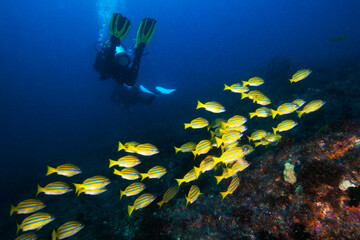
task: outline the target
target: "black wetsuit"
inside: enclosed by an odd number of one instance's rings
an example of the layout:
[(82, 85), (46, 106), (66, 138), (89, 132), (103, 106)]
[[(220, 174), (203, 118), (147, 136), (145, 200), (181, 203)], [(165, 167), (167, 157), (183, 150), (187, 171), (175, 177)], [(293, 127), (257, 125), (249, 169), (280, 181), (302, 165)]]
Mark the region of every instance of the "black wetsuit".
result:
[(104, 80), (111, 78), (115, 79), (120, 85), (124, 83), (132, 87), (135, 83), (138, 75), (141, 57), (143, 53), (145, 47), (145, 43), (142, 43), (137, 46), (134, 51), (134, 58), (132, 64), (129, 66), (122, 66), (116, 62), (115, 57), (116, 47), (120, 45), (120, 41), (116, 38), (113, 35), (110, 39), (110, 46), (108, 46), (99, 51), (96, 57), (94, 65), (94, 69), (99, 72), (99, 79)]

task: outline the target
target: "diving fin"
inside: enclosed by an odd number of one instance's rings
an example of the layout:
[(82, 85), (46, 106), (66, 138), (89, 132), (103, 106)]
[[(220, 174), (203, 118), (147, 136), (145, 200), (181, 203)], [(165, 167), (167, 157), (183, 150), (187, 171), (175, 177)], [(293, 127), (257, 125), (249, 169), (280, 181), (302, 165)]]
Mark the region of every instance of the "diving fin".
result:
[(156, 20), (151, 18), (146, 18), (141, 21), (141, 22), (138, 30), (136, 43), (135, 47), (138, 47), (142, 42), (145, 46), (150, 41), (153, 35), (156, 25)]
[(139, 86), (139, 87), (141, 91), (147, 93), (155, 95), (157, 94), (155, 94), (149, 90), (147, 89), (142, 85)]
[(167, 89), (162, 87), (156, 86), (156, 90), (161, 93), (164, 94), (169, 94), (177, 90), (175, 89)]
[(112, 36), (114, 36), (120, 40), (120, 42), (125, 38), (128, 33), (129, 30), (131, 25), (129, 20), (125, 17), (124, 18), (121, 14), (115, 13), (114, 13), (111, 18), (109, 26), (110, 34)]

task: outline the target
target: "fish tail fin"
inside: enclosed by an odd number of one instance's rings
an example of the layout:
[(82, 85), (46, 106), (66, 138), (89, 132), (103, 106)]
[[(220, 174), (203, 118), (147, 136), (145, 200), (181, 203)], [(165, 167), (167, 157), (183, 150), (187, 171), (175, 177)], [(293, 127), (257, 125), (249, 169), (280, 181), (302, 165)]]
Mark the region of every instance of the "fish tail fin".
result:
[(122, 197), (123, 196), (125, 191), (121, 191), (120, 189), (120, 201)]
[(117, 163), (117, 161), (110, 159), (109, 160), (109, 168), (110, 168), (116, 165)]
[(274, 120), (275, 117), (278, 113), (276, 110), (270, 109), (271, 111), (272, 117)]
[(276, 128), (272, 128), (274, 133), (275, 135), (278, 130), (277, 128)]
[(224, 176), (215, 176), (217, 183), (218, 184), (222, 181), (223, 177)]
[(145, 173), (140, 173), (141, 177), (142, 177), (141, 181), (148, 177), (149, 175)]
[(118, 151), (122, 151), (121, 150), (125, 149), (125, 146), (119, 141), (118, 147)]
[(223, 200), (229, 193), (228, 191), (224, 192), (220, 192), (220, 193), (222, 197)]
[(222, 145), (223, 141), (222, 139), (215, 137), (216, 142), (217, 146), (218, 149), (221, 145)]
[(194, 160), (195, 160), (197, 153), (196, 149), (195, 151), (192, 151), (192, 152), (194, 155)]
[(225, 149), (225, 147), (223, 146), (221, 146), (221, 152), (224, 153)]
[(249, 142), (249, 144), (252, 139), (251, 137), (247, 136)]
[(58, 170), (55, 168), (53, 168), (49, 166), (47, 166), (47, 171), (46, 176), (50, 175), (51, 174), (56, 172)]
[(122, 176), (121, 175), (121, 173), (118, 169), (114, 168), (114, 170), (113, 174), (118, 175)]
[(201, 170), (200, 168), (194, 166), (194, 168), (196, 179), (200, 176)]
[(249, 96), (249, 94), (245, 93), (241, 93), (241, 99), (243, 99)]
[(176, 154), (182, 149), (180, 148), (174, 147), (175, 149), (175, 154)]
[(17, 212), (17, 208), (11, 204), (10, 215), (11, 217), (16, 210)]
[(188, 123), (190, 124), (184, 123), (184, 128), (186, 129), (192, 126), (190, 125), (192, 124)]
[(215, 134), (215, 132), (210, 130), (211, 138), (213, 138)]
[(37, 190), (36, 197), (39, 193), (43, 192), (43, 188), (39, 185), (37, 185)]
[(224, 84), (224, 90), (231, 90), (231, 89), (228, 85)]
[(160, 206), (159, 207), (160, 209), (165, 202), (164, 201), (164, 200), (162, 200), (156, 204)]
[(190, 201), (190, 198), (189, 198), (185, 196), (186, 200), (186, 206), (184, 207), (188, 207), (187, 206)]
[(292, 84), (294, 81), (295, 80), (289, 79), (290, 83)]
[(130, 217), (134, 209), (134, 206), (130, 206), (129, 204), (128, 209), (128, 213), (129, 217)]
[(242, 81), (243, 85), (244, 88), (245, 86), (249, 85), (249, 82), (247, 81)]
[(16, 235), (18, 235), (18, 234), (21, 229), (21, 225), (19, 224), (17, 224), (17, 230)]
[(215, 157), (213, 157), (213, 160), (215, 165), (220, 162), (221, 162), (221, 158)]
[(78, 193), (79, 192), (82, 187), (83, 189), (83, 185), (82, 184), (78, 184), (74, 183), (73, 184), (75, 187), (75, 193)]
[(74, 193), (77, 194), (77, 197), (82, 193), (84, 192), (84, 189), (82, 188), (80, 189), (76, 192)]
[(250, 118), (250, 119), (254, 117), (256, 114), (255, 112), (251, 112), (250, 114), (249, 112)]
[(298, 115), (299, 118), (301, 118), (301, 117), (304, 112), (302, 111), (296, 111)]
[(259, 146), (260, 144), (261, 146), (261, 142), (259, 141), (260, 142), (255, 142), (254, 144), (255, 148)]
[(174, 179), (178, 182), (179, 188), (180, 186), (180, 185), (185, 181), (182, 179)]
[(198, 101), (196, 109), (198, 109), (204, 107), (204, 104), (199, 101)]
[(56, 230), (53, 230), (52, 235), (52, 240), (56, 240), (57, 238)]

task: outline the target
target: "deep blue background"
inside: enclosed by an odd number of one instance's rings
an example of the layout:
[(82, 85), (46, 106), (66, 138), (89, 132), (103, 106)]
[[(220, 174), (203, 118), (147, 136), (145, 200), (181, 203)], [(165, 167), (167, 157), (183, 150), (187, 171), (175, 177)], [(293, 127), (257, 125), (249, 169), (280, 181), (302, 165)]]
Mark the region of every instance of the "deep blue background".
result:
[[(0, 179), (2, 191), (12, 189), (14, 194), (21, 191), (22, 182), (44, 173), (46, 165), (67, 162), (76, 162), (81, 156), (93, 151), (113, 151), (117, 141), (146, 140), (151, 141), (151, 134), (164, 135), (169, 138), (177, 133), (174, 126), (180, 126), (190, 118), (184, 114), (193, 112), (198, 98), (204, 101), (215, 100), (224, 83), (233, 83), (249, 78), (255, 69), (265, 66), (270, 59), (280, 55), (289, 58), (299, 67), (309, 67), (334, 66), (359, 55), (360, 32), (358, 28), (360, 1), (319, 0), (315, 1), (220, 0), (186, 1), (163, 1), (135, 0), (127, 1), (125, 16), (131, 20), (132, 27), (124, 43), (129, 47), (133, 45), (139, 23), (143, 17), (152, 17), (157, 19), (158, 24), (153, 38), (146, 49), (150, 54), (143, 57), (138, 82), (152, 89), (157, 85), (178, 89), (172, 96), (160, 96), (152, 106), (136, 106), (130, 114), (109, 101), (114, 84), (113, 80), (99, 81), (92, 67), (96, 52), (92, 46), (98, 37), (98, 25), (96, 1), (87, 0), (79, 1), (24, 1), (0, 1), (1, 52), (0, 57), (0, 108), (1, 158)], [(327, 41), (339, 35), (347, 35), (348, 39), (333, 43)], [(4, 201), (16, 201), (9, 191)], [(265, 79), (270, 86), (271, 79)], [(291, 76), (283, 76), (286, 81)]]

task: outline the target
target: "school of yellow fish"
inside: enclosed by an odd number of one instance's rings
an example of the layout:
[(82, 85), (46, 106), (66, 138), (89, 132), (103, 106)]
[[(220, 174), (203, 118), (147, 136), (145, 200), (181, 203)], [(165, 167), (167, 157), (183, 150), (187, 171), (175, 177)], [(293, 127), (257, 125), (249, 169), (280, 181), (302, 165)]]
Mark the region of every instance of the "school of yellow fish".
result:
[[(244, 124), (248, 121), (247, 117), (240, 115), (235, 115), (228, 119), (217, 118), (210, 123), (206, 118), (198, 117), (184, 124), (184, 128), (201, 129), (206, 128), (209, 133), (209, 138), (197, 142), (188, 142), (178, 147), (174, 146), (176, 155), (179, 151), (185, 154), (193, 154), (195, 160), (201, 156), (205, 156), (199, 163), (194, 165), (182, 178), (176, 179), (177, 184), (166, 190), (161, 201), (156, 204), (161, 207), (175, 197), (183, 183), (189, 183), (197, 180), (201, 174), (215, 169), (222, 168), (221, 176), (215, 176), (218, 185), (223, 179), (232, 178), (227, 190), (220, 192), (222, 199), (235, 191), (240, 184), (238, 173), (246, 169), (251, 164), (246, 160), (246, 156), (253, 152), (257, 146), (273, 146), (279, 143), (282, 137), (278, 133), (290, 130), (296, 126), (297, 122), (290, 119), (282, 121), (273, 127), (273, 133), (263, 129), (256, 130), (247, 136), (248, 142), (254, 145), (240, 143), (247, 128)], [(119, 141), (118, 152), (123, 150), (129, 154), (115, 160), (109, 159), (109, 168), (113, 168), (113, 174), (118, 175), (122, 178), (129, 181), (138, 180), (120, 191), (120, 201), (124, 196), (129, 197), (137, 195), (144, 191), (147, 187), (141, 181), (146, 178), (153, 179), (159, 179), (168, 172), (163, 166), (154, 166), (145, 173), (139, 173), (134, 167), (140, 164), (143, 156), (151, 156), (159, 153), (158, 148), (150, 143), (140, 143), (133, 141), (123, 144)], [(249, 113), (250, 118), (257, 117), (265, 118), (270, 117), (274, 118), (278, 115), (290, 114), (296, 111), (299, 118), (303, 115), (316, 111), (326, 103), (322, 100), (314, 100), (305, 105), (302, 110), (298, 110), (306, 103), (301, 99), (296, 99), (291, 102), (281, 104), (277, 109), (271, 109), (263, 106), (271, 104), (271, 99), (258, 90), (250, 90), (249, 87), (256, 87), (265, 83), (261, 77), (254, 77), (240, 83), (236, 83), (230, 86), (226, 85), (224, 89), (232, 92), (241, 94), (241, 99), (247, 98), (262, 106), (253, 112)], [(35, 197), (21, 202), (16, 206), (11, 205), (10, 216), (14, 214), (30, 214), (17, 227), (17, 234), (21, 231), (25, 232), (15, 240), (33, 240), (37, 239), (36, 233), (27, 231), (38, 230), (55, 219), (51, 214), (39, 211), (47, 206)], [(90, 195), (98, 195), (106, 191), (106, 187), (111, 181), (105, 176), (98, 175), (86, 179), (81, 183), (73, 183), (77, 197), (82, 193)], [(74, 235), (85, 227), (79, 221), (68, 221), (52, 232), (52, 240), (63, 239)], [(61, 181), (56, 181), (43, 186), (38, 185), (36, 194), (59, 195), (65, 194), (74, 190), (71, 185)], [(69, 177), (82, 173), (80, 168), (73, 164), (67, 163), (55, 168), (48, 166), (46, 176), (53, 174)], [(134, 204), (128, 207), (127, 212), (130, 217), (134, 211), (144, 208), (153, 202), (156, 198), (152, 193), (143, 193), (134, 200)], [(222, 113), (227, 110), (217, 100), (204, 103), (198, 101), (196, 109), (203, 108), (207, 111), (214, 113)], [(193, 183), (186, 197), (186, 206), (196, 201), (201, 193), (200, 188)], [(304, 79), (312, 72), (308, 69), (301, 69), (293, 75), (289, 82), (295, 83)], [(218, 156), (209, 155), (208, 152), (214, 148), (220, 148), (222, 153)]]

